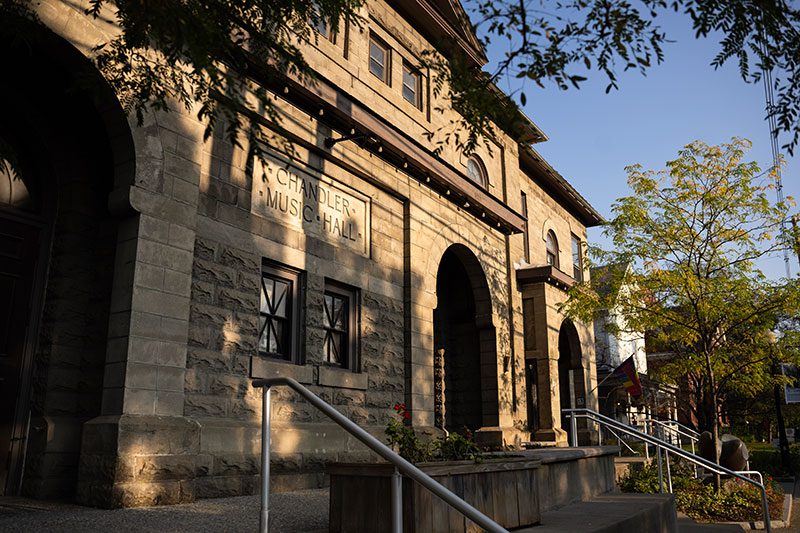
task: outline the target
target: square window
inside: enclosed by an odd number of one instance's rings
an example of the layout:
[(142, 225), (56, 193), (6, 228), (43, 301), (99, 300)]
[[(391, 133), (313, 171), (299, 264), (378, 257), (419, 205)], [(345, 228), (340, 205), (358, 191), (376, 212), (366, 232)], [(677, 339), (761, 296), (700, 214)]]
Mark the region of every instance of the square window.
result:
[(258, 349), (260, 354), (288, 361), (299, 362), (299, 318), (302, 307), (300, 300), (302, 275), (300, 271), (282, 266), (265, 264), (262, 269), (259, 317), (259, 340)]
[(369, 58), (369, 69), (371, 73), (380, 79), (386, 84), (390, 84), (390, 52), (389, 47), (377, 39), (373, 36), (370, 37)]
[(403, 63), (403, 84), (402, 93), (404, 98), (418, 108), (421, 109), (422, 105), (421, 90), (422, 86), (420, 73), (416, 70), (406, 63)]
[(323, 328), (325, 333), (323, 348), (324, 363), (356, 371), (358, 363), (358, 291), (348, 287), (327, 281), (324, 296), (324, 305)]

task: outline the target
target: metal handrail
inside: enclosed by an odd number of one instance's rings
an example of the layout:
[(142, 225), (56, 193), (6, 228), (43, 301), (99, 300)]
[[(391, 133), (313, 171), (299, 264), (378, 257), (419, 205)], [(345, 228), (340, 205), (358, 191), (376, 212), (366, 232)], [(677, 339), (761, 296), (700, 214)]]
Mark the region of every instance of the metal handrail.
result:
[(763, 475), (761, 472), (753, 470), (744, 470), (742, 471), (737, 471), (737, 473), (744, 475), (751, 475), (758, 476), (759, 480), (763, 485)]
[[(762, 498), (762, 506), (766, 533), (771, 533), (771, 527), (767, 497), (764, 485), (748, 477), (744, 474), (728, 469), (704, 458), (691, 453), (658, 438), (632, 428), (613, 419), (586, 408), (579, 408), (575, 409), (565, 409), (561, 411), (571, 418), (572, 432), (572, 445), (577, 447), (577, 434), (575, 422), (577, 418), (587, 418), (600, 425), (606, 425), (658, 447), (659, 451), (657, 455), (659, 467), (661, 473), (661, 456), (660, 449), (663, 448), (667, 454), (671, 453), (718, 474), (728, 475), (737, 478), (754, 485), (760, 490)], [(659, 481), (660, 487), (664, 487), (660, 476)]]
[(699, 434), (693, 430), (673, 420), (666, 420), (668, 421), (650, 418), (646, 418), (645, 422), (655, 423), (667, 429), (690, 439), (694, 442), (699, 440)]
[[(621, 439), (619, 435), (610, 428), (606, 428), (618, 441), (619, 445), (624, 445), (629, 451), (635, 455), (640, 455), (640, 453), (632, 448), (628, 443)], [(602, 440), (602, 432), (600, 436)], [(602, 441), (600, 444), (602, 445)], [(620, 453), (621, 455), (621, 450)]]
[(289, 386), (307, 401), (373, 451), (395, 466), (395, 472), (392, 478), (391, 488), (392, 506), (392, 532), (402, 533), (402, 474), (407, 476), (432, 492), (469, 519), (488, 532), (507, 533), (505, 529), (402, 457), (369, 433), (336, 410), (294, 379), (287, 377), (277, 377), (265, 379), (254, 379), (251, 385), (255, 388), (263, 388), (262, 405), (262, 447), (261, 451), (262, 473), (260, 533), (267, 533), (269, 518), (270, 446), (270, 411), (271, 405), (270, 396), (271, 386)]

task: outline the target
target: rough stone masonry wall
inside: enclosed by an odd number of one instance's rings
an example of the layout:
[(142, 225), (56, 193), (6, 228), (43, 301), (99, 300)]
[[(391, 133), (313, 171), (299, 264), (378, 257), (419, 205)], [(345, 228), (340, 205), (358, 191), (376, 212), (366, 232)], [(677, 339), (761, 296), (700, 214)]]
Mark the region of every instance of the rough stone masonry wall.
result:
[[(506, 428), (510, 442), (527, 439), (522, 436), (526, 418), (524, 403), (513, 400), (524, 396), (524, 371), (521, 331), (521, 301), (512, 289), (505, 238), (482, 221), (464, 212), (442, 195), (427, 188), (390, 166), (386, 171), (374, 175), (408, 200), (409, 301), (410, 329), (406, 375), (407, 382), (406, 399), (411, 408), (414, 426), (428, 428), (433, 426), (433, 310), (437, 305), (435, 279), (440, 259), (447, 247), (456, 243), (464, 244), (477, 256), (491, 289), (492, 321), (495, 331), (497, 390), (501, 412), (497, 426)], [(338, 35), (335, 44), (321, 37), (303, 49), (312, 64), (325, 64), (325, 76), (400, 130), (433, 149), (433, 143), (422, 140), (440, 128), (449, 129), (448, 122), (456, 118), (453, 111), (438, 112), (437, 107), (448, 108), (437, 96), (424, 90), (422, 110), (417, 108), (402, 98), (400, 91), (402, 84), (401, 62), (417, 63), (423, 51), (432, 47), (410, 24), (385, 2), (377, 1), (365, 6), (363, 14), (369, 23), (360, 28), (351, 28), (346, 36)], [(515, 141), (499, 131), (497, 143), (490, 146), (478, 145), (476, 152), (486, 167), (488, 178), (488, 192), (518, 210), (520, 181), (527, 179), (519, 170)], [(382, 83), (367, 70), (370, 34), (375, 35), (390, 47), (393, 67), (389, 84)], [(443, 159), (466, 175), (466, 157), (451, 144), (441, 146)], [(350, 143), (341, 143), (332, 150), (333, 155), (348, 160), (358, 153)], [(430, 82), (422, 71), (423, 86)], [(303, 115), (303, 124), (314, 119)], [(318, 143), (319, 139), (313, 136), (308, 140)]]
[[(131, 304), (123, 310), (130, 317), (118, 350), (121, 363), (106, 372), (104, 414), (125, 413), (121, 419), (98, 420), (96, 434), (84, 432), (86, 456), (115, 462), (100, 475), (86, 469), (90, 488), (106, 493), (113, 482), (122, 495), (112, 505), (174, 502), (195, 498), (250, 493), (257, 488), (260, 399), (249, 386), (249, 365), (257, 364), (262, 375), (292, 375), (357, 422), (379, 435), (396, 401), (410, 400), (415, 410), (415, 426), (432, 426), (432, 310), (436, 307), (435, 276), (442, 253), (453, 243), (462, 243), (476, 254), (490, 286), (497, 355), (498, 394), (504, 407), (498, 424), (507, 428), (518, 426), (524, 411), (513, 407), (513, 355), (508, 306), (510, 287), (504, 236), (390, 165), (347, 142), (338, 143), (330, 156), (353, 168), (354, 174), (297, 146), (296, 158), (370, 197), (372, 204), (372, 242), (369, 258), (253, 212), (251, 175), (247, 172), (245, 154), (215, 137), (208, 146), (200, 143), (202, 124), (180, 125), (194, 119), (180, 112), (164, 117), (154, 131), (137, 129), (137, 186), (130, 189), (148, 201), (134, 202), (143, 223), (133, 238), (139, 249), (130, 270), (133, 281)], [(399, 59), (410, 59), (408, 43), (417, 51), (425, 47), (421, 36), (384, 4), (372, 3), (368, 9), (387, 12), (379, 30), (392, 46), (398, 45), (392, 86), (382, 87), (367, 70), (368, 31), (352, 32), (349, 59), (308, 56), (312, 64), (415, 140), (452, 118), (410, 109), (399, 92)], [(275, 391), (273, 441), (278, 472), (290, 474), (276, 481), (285, 488), (320, 485), (320, 464), (330, 460), (368, 460), (365, 450), (286, 392)], [(255, 358), (259, 275), (263, 257), (306, 271), (305, 365), (295, 365)], [(359, 373), (340, 371), (320, 365), (322, 290), (326, 277), (361, 289), (361, 368)], [(515, 151), (508, 149), (504, 169), (499, 149), (490, 153), (482, 147), (480, 152), (489, 173), (489, 193), (505, 200), (507, 182), (520, 179)], [(318, 148), (331, 131), (313, 117), (286, 106), (284, 126)], [(167, 282), (166, 275), (177, 269), (183, 275), (187, 255), (192, 269), (191, 290)], [(162, 284), (151, 292), (142, 291), (149, 264), (160, 268)], [(448, 149), (442, 158), (464, 173), (466, 160)], [(164, 147), (160, 157), (148, 157), (150, 144)], [(161, 189), (147, 181), (150, 174), (170, 185)], [(528, 210), (564, 211), (544, 203)], [(518, 193), (509, 192), (508, 201), (513, 207)], [(153, 355), (145, 347), (145, 342), (159, 348)], [(166, 306), (177, 316), (160, 316)], [(111, 429), (107, 440), (103, 435), (103, 423)], [(165, 245), (153, 246), (163, 233)], [(160, 232), (146, 230), (152, 222)]]
[[(253, 493), (258, 488), (261, 393), (251, 388), (249, 376), (251, 360), (261, 375), (286, 375), (294, 377), (355, 422), (380, 434), (395, 402), (403, 401), (402, 203), (335, 166), (298, 149), (296, 157), (372, 198), (371, 259), (251, 211), (252, 177), (242, 150), (234, 150), (221, 139), (215, 139), (209, 173), (201, 176), (200, 214), (194, 259), (186, 381), (185, 415), (201, 424), (200, 469), (194, 484), (197, 498)], [(323, 485), (324, 479), (320, 466), (329, 461), (369, 460), (367, 450), (286, 388), (273, 391), (273, 455), (276, 490)], [(306, 363), (301, 365), (259, 357), (257, 343), (261, 268), (263, 258), (305, 271), (305, 317), (301, 335)], [(323, 365), (323, 294), (326, 277), (361, 289), (360, 373)], [(362, 162), (373, 174), (387, 171), (367, 158)]]

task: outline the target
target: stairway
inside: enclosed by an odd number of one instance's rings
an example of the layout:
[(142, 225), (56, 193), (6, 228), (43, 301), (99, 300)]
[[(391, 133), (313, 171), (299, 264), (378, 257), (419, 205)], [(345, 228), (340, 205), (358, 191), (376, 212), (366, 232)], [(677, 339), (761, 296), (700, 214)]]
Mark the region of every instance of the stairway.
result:
[(727, 533), (742, 532), (743, 530), (740, 526), (729, 524), (703, 524), (695, 522), (694, 520), (682, 514), (679, 514), (678, 519), (678, 533)]
[(539, 491), (540, 509), (542, 513), (541, 525), (527, 530), (533, 533), (674, 533), (678, 530), (674, 498), (671, 494), (623, 494), (618, 491), (616, 483), (617, 472), (616, 461), (619, 449), (613, 445), (600, 447), (554, 448), (522, 452), (541, 461)]

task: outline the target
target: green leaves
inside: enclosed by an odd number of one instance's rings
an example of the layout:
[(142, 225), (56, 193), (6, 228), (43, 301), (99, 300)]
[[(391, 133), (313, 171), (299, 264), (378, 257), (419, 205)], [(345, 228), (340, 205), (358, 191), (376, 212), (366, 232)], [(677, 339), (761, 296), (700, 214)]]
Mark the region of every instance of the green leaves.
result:
[(775, 118), (777, 130), (790, 133), (790, 139), (783, 147), (791, 154), (800, 140), (800, 10), (793, 4), (772, 0), (764, 2), (731, 2), (727, 0), (643, 0), (636, 2), (625, 0), (568, 0), (552, 2), (519, 2), (507, 0), (478, 0), (472, 3), (478, 29), (485, 43), (500, 44), (506, 51), (491, 76), (495, 82), (507, 75), (521, 79), (532, 79), (539, 87), (551, 82), (561, 89), (579, 88), (584, 78), (576, 73), (577, 69), (594, 70), (607, 79), (606, 93), (618, 88), (617, 70), (636, 70), (644, 74), (650, 67), (663, 61), (665, 45), (671, 41), (658, 25), (659, 18), (669, 11), (683, 14), (691, 20), (697, 38), (720, 37), (720, 52), (710, 59), (710, 67), (716, 68), (731, 60), (736, 62), (743, 80), (750, 83), (760, 82), (763, 70), (774, 70), (771, 89), (775, 92), (775, 104), (767, 110), (768, 116)]
[(113, 13), (121, 29), (119, 36), (95, 48), (95, 63), (114, 90), (125, 110), (136, 115), (140, 123), (148, 110), (167, 110), (176, 105), (195, 112), (206, 125), (205, 138), (217, 130), (233, 144), (238, 145), (242, 137), (259, 138), (265, 135), (259, 124), (244, 117), (264, 117), (277, 123), (280, 119), (269, 88), (288, 76), (312, 83), (316, 75), (306, 62), (299, 45), (313, 37), (308, 22), (326, 20), (333, 31), (345, 23), (360, 25), (359, 10), (364, 0), (194, 0), (151, 2), (144, 3), (140, 0), (91, 0), (87, 13), (92, 16), (107, 16), (106, 10)]
[[(626, 168), (631, 195), (616, 200), (606, 234), (614, 244), (614, 251), (594, 250), (594, 262), (606, 266), (589, 282), (574, 287), (563, 309), (566, 315), (585, 318), (606, 308), (623, 317), (623, 330), (648, 335), (651, 350), (673, 353), (671, 360), (661, 368), (661, 377), (676, 382), (691, 377), (695, 384), (692, 392), (700, 397), (722, 399), (733, 393), (752, 396), (773, 385), (772, 364), (785, 357), (786, 351), (778, 350), (769, 333), (777, 326), (779, 316), (794, 316), (800, 309), (800, 289), (797, 279), (769, 281), (757, 267), (761, 258), (780, 253), (786, 244), (776, 236), (792, 202), (790, 198), (784, 206), (771, 202), (770, 176), (764, 181), (756, 164), (744, 160), (750, 141), (734, 138), (730, 143), (712, 147), (697, 140), (683, 148), (665, 170), (644, 170), (638, 164)], [(714, 420), (713, 414), (707, 413), (706, 420)]]

